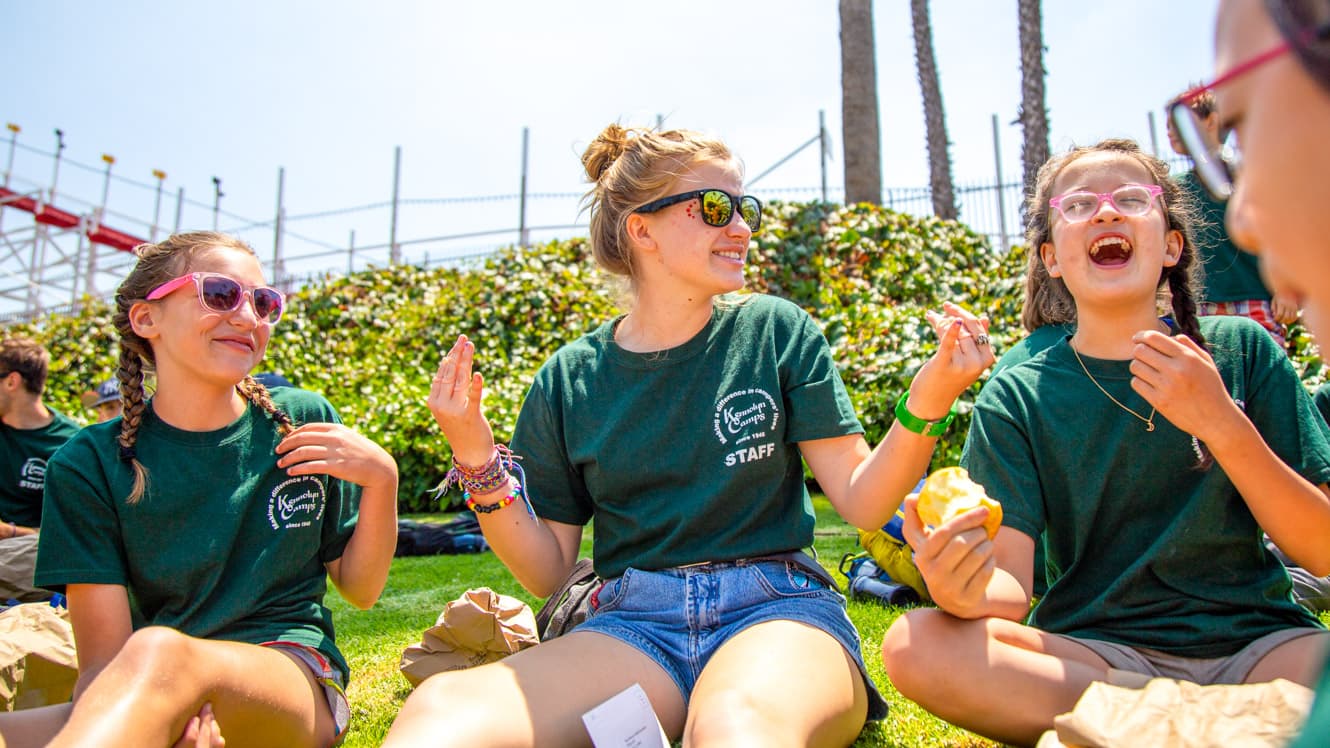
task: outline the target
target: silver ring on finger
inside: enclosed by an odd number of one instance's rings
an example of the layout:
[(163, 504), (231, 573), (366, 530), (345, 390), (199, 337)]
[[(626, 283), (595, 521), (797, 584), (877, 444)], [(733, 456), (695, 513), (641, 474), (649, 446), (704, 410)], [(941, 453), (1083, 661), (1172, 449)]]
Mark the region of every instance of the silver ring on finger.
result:
[(975, 341), (977, 345), (986, 345), (990, 342), (988, 334), (981, 334), (975, 336)]

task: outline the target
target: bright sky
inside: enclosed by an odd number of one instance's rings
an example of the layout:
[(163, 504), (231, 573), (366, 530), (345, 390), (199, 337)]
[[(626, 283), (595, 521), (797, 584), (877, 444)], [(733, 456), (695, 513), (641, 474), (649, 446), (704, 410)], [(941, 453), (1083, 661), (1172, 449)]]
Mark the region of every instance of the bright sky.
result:
[[(520, 187), (523, 127), (529, 127), (528, 188), (533, 193), (580, 193), (586, 189), (578, 157), (597, 132), (610, 121), (688, 127), (724, 137), (755, 177), (816, 135), (820, 109), (832, 139), (828, 183), (833, 201), (841, 198), (839, 16), (835, 0), (674, 0), (666, 4), (618, 0), (488, 0), (484, 2), (231, 1), (214, 3), (0, 0), (0, 58), (5, 70), (0, 120), (21, 126), (10, 187), (20, 191), (51, 187), (56, 127), (65, 133), (56, 204), (77, 214), (101, 202), (105, 153), (115, 156), (107, 225), (146, 237), (154, 212), (154, 168), (167, 172), (160, 223), (173, 228), (178, 188), (185, 189), (184, 228), (212, 228), (213, 176), (221, 178), (221, 229), (241, 232), (264, 258), (272, 258), (274, 236), (270, 223), (276, 213), (278, 169), (284, 166), (288, 258), (339, 247), (381, 244), (388, 240), (394, 147), (402, 148), (399, 242), (517, 226), (518, 201), (408, 203), (430, 199), (517, 194)], [(1054, 150), (1108, 136), (1128, 136), (1151, 146), (1149, 113), (1154, 111), (1159, 147), (1167, 151), (1161, 106), (1190, 82), (1211, 77), (1215, 0), (1118, 0), (1112, 3), (1044, 2), (1048, 106)], [(933, 0), (931, 12), (955, 178), (959, 184), (994, 181), (992, 115), (998, 115), (1002, 166), (1009, 180), (1020, 175), (1020, 127), (1013, 125), (1021, 95), (1015, 0)], [(885, 186), (920, 187), (929, 181), (908, 0), (877, 0), (874, 6)], [(821, 181), (817, 149), (810, 146), (759, 182), (752, 191), (763, 198), (814, 199)], [(477, 252), (517, 238), (510, 234), (405, 245), (408, 260)], [(532, 198), (527, 224), (563, 226), (583, 221), (575, 197)], [(346, 268), (346, 252), (287, 263), (290, 272)], [(30, 216), (5, 209), (3, 230), (32, 226)], [(372, 204), (380, 207), (314, 218), (298, 217)], [(386, 261), (382, 249), (356, 261)], [(12, 256), (0, 268), (18, 268)]]

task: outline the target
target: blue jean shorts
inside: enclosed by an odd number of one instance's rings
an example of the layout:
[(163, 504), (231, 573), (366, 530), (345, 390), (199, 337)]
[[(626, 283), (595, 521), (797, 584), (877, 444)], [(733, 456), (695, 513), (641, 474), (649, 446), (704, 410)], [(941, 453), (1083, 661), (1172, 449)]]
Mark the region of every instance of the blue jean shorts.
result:
[(855, 661), (868, 694), (868, 720), (883, 719), (888, 706), (868, 675), (861, 654), (859, 634), (846, 614), (845, 597), (792, 560), (742, 560), (727, 562), (715, 562), (650, 571), (628, 568), (622, 576), (606, 581), (595, 594), (595, 610), (575, 631), (591, 631), (615, 638), (646, 654), (670, 674), (687, 702), (698, 677), (713, 654), (735, 634), (754, 625), (776, 619), (804, 623), (831, 635)]

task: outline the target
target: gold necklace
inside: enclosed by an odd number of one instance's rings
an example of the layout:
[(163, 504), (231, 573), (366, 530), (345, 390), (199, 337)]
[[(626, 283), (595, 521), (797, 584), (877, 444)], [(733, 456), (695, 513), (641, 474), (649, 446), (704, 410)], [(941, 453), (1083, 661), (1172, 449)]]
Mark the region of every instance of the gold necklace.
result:
[(1085, 374), (1098, 389), (1109, 399), (1118, 406), (1146, 424), (1146, 428), (1147, 432), (1152, 432), (1156, 429), (1153, 420), (1156, 410), (1153, 406), (1149, 418), (1145, 418), (1134, 410), (1126, 406), (1118, 400), (1104, 388), (1098, 382), (1090, 373), (1087, 368), (1075, 347), (1068, 340), (1068, 344)]

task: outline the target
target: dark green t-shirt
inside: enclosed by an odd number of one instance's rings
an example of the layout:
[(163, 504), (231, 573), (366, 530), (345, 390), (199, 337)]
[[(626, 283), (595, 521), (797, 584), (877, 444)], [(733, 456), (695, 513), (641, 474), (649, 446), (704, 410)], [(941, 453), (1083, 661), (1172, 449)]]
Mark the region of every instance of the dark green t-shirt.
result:
[(42, 497), (48, 461), (54, 453), (81, 429), (80, 425), (65, 415), (48, 408), (54, 417), (50, 424), (36, 429), (16, 429), (0, 422), (0, 521), (27, 527), (40, 527), (42, 523)]
[[(1004, 369), (1023, 363), (1054, 344), (1075, 332), (1075, 326), (1072, 322), (1064, 324), (1047, 324), (1037, 328), (1005, 352), (993, 365), (989, 381)], [(1034, 571), (1032, 593), (1035, 598), (1042, 597), (1047, 589), (1044, 548), (1042, 541), (1036, 541), (1035, 546), (1033, 564)]]
[[(1049, 588), (1032, 613), (1030, 624), (1046, 631), (1155, 649), (1185, 657), (1227, 657), (1260, 636), (1289, 627), (1321, 625), (1315, 617), (1294, 601), (1285, 567), (1263, 546), (1262, 532), (1239, 493), (1218, 464), (1198, 471), (1192, 439), (1157, 413), (1154, 431), (1107, 399), (1085, 374), (1065, 339), (1030, 360), (990, 380), (978, 397), (962, 461), (974, 479), (1004, 506), (1004, 524), (1035, 539), (1045, 532)], [(1275, 453), (1314, 485), (1330, 479), (1330, 438), (1284, 353), (1258, 324), (1243, 317), (1206, 317), (1199, 322), (1225, 385)], [(1129, 362), (1083, 358), (1088, 371), (1119, 401), (1146, 417), (1152, 408), (1130, 388)]]
[[(129, 592), (134, 628), (162, 624), (196, 637), (258, 644), (279, 639), (313, 646), (325, 654), (347, 675), (347, 664), (335, 644), (330, 612), (322, 603), (326, 589), (326, 563), (340, 557), (358, 520), (359, 487), (327, 476), (289, 476), (275, 465), (280, 437), (275, 423), (254, 404), (234, 423), (212, 432), (189, 432), (172, 427), (155, 416), (149, 403), (136, 443), (138, 458), (148, 470), (147, 490), (136, 505), (126, 504), (133, 482), (132, 468), (118, 459), (119, 419), (87, 427), (51, 459), (35, 579), (38, 585), (57, 588), (75, 583), (124, 585)], [(340, 421), (332, 406), (318, 394), (293, 388), (272, 389), (272, 400), (297, 423)]]
[(1074, 322), (1065, 324), (1047, 324), (1037, 328), (1005, 352), (995, 363), (990, 374), (990, 379), (1005, 369), (1025, 362), (1042, 351), (1075, 332)]
[(726, 560), (805, 548), (813, 543), (814, 518), (796, 442), (862, 432), (821, 330), (803, 310), (787, 301), (757, 294), (719, 301), (708, 325), (691, 340), (676, 348), (647, 354), (627, 352), (612, 340), (618, 318), (559, 350), (539, 371), (520, 411), (511, 446), (526, 471), (530, 496), (540, 517), (580, 526), (595, 516), (594, 557), (596, 571), (605, 578), (620, 575), (628, 567), (655, 569), (710, 560)]
[(1204, 287), (1200, 300), (1208, 302), (1228, 302), (1252, 300), (1270, 301), (1271, 295), (1261, 279), (1258, 258), (1237, 248), (1230, 239), (1225, 228), (1226, 203), (1214, 200), (1197, 178), (1193, 170), (1177, 177), (1177, 182), (1195, 207), (1199, 219), (1193, 223), (1194, 236), (1201, 265)]

